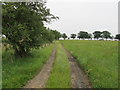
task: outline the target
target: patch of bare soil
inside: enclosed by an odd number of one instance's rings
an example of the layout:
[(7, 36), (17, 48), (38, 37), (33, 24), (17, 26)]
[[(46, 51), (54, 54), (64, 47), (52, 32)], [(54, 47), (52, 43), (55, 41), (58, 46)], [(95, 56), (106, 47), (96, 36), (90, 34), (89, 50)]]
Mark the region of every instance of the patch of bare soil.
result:
[(22, 88), (45, 88), (45, 85), (48, 79), (51, 72), (52, 68), (56, 55), (56, 49), (55, 47), (50, 57), (46, 63), (43, 67), (42, 70), (38, 73), (39, 74), (35, 76), (32, 80), (28, 81), (28, 83)]
[(79, 64), (77, 63), (75, 58), (73, 57), (69, 51), (68, 51), (63, 47), (65, 51), (67, 54), (71, 67), (71, 78), (72, 88), (91, 88), (91, 85), (88, 79), (87, 75), (80, 66), (81, 65), (77, 65)]

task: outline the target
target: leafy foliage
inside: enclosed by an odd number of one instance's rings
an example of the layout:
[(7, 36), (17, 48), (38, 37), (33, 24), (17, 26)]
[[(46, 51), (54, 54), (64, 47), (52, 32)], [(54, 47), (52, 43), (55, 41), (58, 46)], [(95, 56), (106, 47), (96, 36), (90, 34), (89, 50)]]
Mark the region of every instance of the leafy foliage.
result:
[(115, 38), (116, 40), (117, 38), (120, 42), (120, 34), (117, 34)]
[(68, 37), (67, 36), (64, 32), (62, 35), (62, 36), (64, 40)]
[(48, 42), (52, 42), (55, 38), (56, 39), (54, 35), (52, 35), (52, 32), (48, 30), (44, 27), (44, 22), (46, 22), (50, 23), (52, 19), (56, 19), (59, 17), (56, 17), (50, 13), (50, 9), (47, 9), (44, 1), (39, 1), (41, 2), (8, 2), (2, 3), (3, 9), (2, 8), (3, 18), (2, 24), (3, 26), (3, 34), (5, 35), (9, 42), (9, 44), (13, 45), (13, 47), (15, 51), (15, 55), (17, 56), (24, 57), (28, 55), (32, 47), (33, 48), (37, 48), (44, 43), (50, 41)]
[(78, 34), (78, 38), (80, 39), (81, 38), (82, 39), (91, 38), (91, 34), (88, 34), (88, 32), (82, 31), (81, 30)]
[(76, 38), (76, 34), (71, 34), (71, 38), (75, 39)]
[(110, 36), (111, 34), (111, 33), (107, 31), (103, 31), (102, 33), (102, 37), (106, 39), (107, 41), (107, 39), (112, 37)]
[(93, 34), (95, 39), (96, 38), (98, 39), (103, 36), (101, 34), (103, 33), (99, 31), (95, 31)]
[(60, 36), (61, 38), (61, 33), (56, 30), (51, 30), (54, 35), (55, 35), (55, 39), (58, 40), (59, 40)]

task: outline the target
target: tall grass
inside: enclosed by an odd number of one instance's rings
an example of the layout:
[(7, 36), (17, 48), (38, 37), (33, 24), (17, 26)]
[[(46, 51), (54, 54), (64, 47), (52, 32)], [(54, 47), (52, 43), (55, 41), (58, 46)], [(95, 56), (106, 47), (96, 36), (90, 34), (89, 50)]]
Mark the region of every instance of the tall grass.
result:
[(70, 88), (71, 86), (70, 87), (71, 84), (70, 79), (71, 81), (70, 77), (71, 79), (70, 74), (70, 67), (69, 60), (68, 62), (67, 56), (62, 47), (60, 43), (59, 45), (57, 42), (57, 52), (56, 59), (54, 64), (53, 69), (48, 81), (47, 82), (46, 87), (49, 88)]
[(68, 40), (64, 41), (60, 41), (65, 45), (65, 49), (66, 48), (77, 58), (78, 62), (85, 70), (88, 74), (89, 78), (92, 83), (94, 88), (117, 88), (118, 86), (118, 42), (116, 41), (90, 41), (74, 40)]
[(8, 50), (7, 52), (3, 51), (3, 56), (2, 63), (3, 67), (2, 71), (3, 75), (2, 74), (3, 78), (3, 83), (2, 81), (3, 85), (2, 83), (3, 88), (20, 88), (24, 86), (27, 82), (28, 80), (33, 78), (41, 69), (43, 65), (49, 57), (52, 51), (53, 47), (53, 45), (50, 45), (50, 46), (36, 50), (34, 50), (32, 51), (32, 55), (31, 57), (21, 58), (15, 58), (13, 55), (13, 50)]

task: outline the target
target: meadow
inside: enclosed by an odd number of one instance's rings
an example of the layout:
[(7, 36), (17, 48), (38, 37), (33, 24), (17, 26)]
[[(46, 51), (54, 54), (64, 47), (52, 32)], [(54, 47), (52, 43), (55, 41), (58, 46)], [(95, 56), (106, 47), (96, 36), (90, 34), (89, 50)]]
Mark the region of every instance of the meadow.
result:
[(43, 65), (44, 65), (51, 54), (54, 46), (52, 45), (49, 46), (35, 50), (32, 50), (31, 55), (31, 56), (24, 58), (15, 58), (13, 54), (13, 49), (12, 49), (5, 51), (4, 47), (3, 46), (2, 64), (2, 87), (5, 88), (20, 88), (24, 86), (27, 82), (27, 81), (31, 79), (38, 73), (39, 73)]
[(100, 41), (84, 40), (61, 40), (61, 42), (67, 50), (69, 50), (72, 54), (77, 60), (77, 61), (83, 68), (87, 74), (91, 83), (93, 88), (117, 88), (118, 86), (118, 42), (116, 41)]
[[(93, 88), (117, 88), (118, 86), (118, 42), (116, 41), (102, 41), (82, 40), (59, 40), (61, 41), (56, 41), (56, 49), (57, 51), (55, 61), (53, 65), (51, 73), (47, 82), (46, 85), (47, 88), (71, 88), (71, 69), (67, 54), (66, 53), (63, 48), (62, 45), (69, 51), (71, 52), (71, 53), (76, 59), (78, 63), (83, 69), (87, 74), (91, 84)], [(54, 46), (52, 43), (51, 45), (43, 48), (36, 49), (31, 51), (31, 56), (24, 58), (18, 58), (14, 57), (13, 52), (14, 52), (13, 49), (9, 49), (6, 52), (4, 46), (2, 49), (2, 80), (3, 78), (2, 83), (3, 88), (20, 88), (24, 86), (27, 82), (35, 76), (41, 71), (42, 67), (46, 62), (51, 54), (53, 50)]]

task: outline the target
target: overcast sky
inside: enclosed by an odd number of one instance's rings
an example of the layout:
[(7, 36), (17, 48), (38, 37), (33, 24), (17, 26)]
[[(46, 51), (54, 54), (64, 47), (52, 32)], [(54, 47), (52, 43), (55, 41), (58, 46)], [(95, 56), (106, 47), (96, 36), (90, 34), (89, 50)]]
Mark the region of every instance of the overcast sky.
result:
[(83, 30), (89, 32), (89, 33), (93, 33), (95, 30), (104, 31), (102, 30), (107, 30), (109, 31), (114, 35), (118, 33), (118, 0), (47, 0), (47, 7), (51, 9), (51, 13), (59, 17), (60, 19), (56, 21), (55, 21), (51, 24), (46, 25), (52, 29), (55, 29), (61, 32), (62, 33), (67, 33), (67, 35), (70, 35), (71, 33), (75, 33), (77, 34), (78, 32)]

